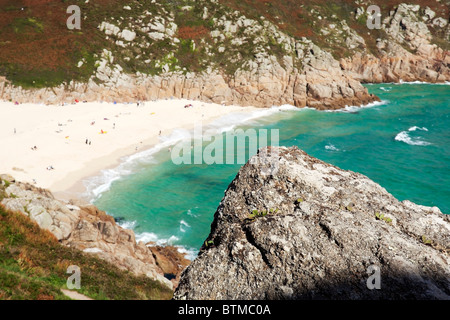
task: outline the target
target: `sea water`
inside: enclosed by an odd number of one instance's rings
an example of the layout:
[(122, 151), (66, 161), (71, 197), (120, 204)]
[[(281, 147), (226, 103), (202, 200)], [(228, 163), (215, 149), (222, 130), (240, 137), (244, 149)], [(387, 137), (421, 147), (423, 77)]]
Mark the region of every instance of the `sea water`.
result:
[[(439, 207), (445, 214), (450, 214), (450, 86), (415, 83), (405, 84), (387, 84), (367, 85), (368, 91), (379, 96), (382, 101), (361, 107), (347, 107), (337, 111), (318, 111), (310, 108), (298, 109), (288, 106), (263, 110), (252, 114), (237, 114), (225, 116), (208, 126), (224, 132), (235, 129), (278, 129), (280, 146), (297, 146), (313, 156), (344, 169), (355, 171), (364, 174), (385, 188), (399, 200), (407, 199), (422, 205)], [(209, 233), (214, 214), (229, 184), (234, 178), (242, 164), (174, 164), (169, 149), (177, 142), (190, 136), (191, 132), (176, 129), (171, 136), (164, 137), (158, 146), (124, 159), (120, 166), (86, 182), (88, 194), (99, 208), (114, 216), (121, 226), (135, 230), (137, 240), (180, 246), (192, 259)]]

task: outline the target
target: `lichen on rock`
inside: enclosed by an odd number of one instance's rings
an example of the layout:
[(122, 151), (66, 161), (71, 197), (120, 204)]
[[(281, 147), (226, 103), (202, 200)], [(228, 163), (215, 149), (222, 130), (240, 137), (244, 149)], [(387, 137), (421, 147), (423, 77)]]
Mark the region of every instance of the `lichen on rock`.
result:
[[(228, 188), (214, 216), (208, 240), (215, 245), (204, 245), (199, 255), (183, 273), (175, 295), (175, 299), (450, 299), (450, 217), (442, 214), (439, 209), (416, 205), (409, 201), (400, 202), (379, 185), (362, 174), (343, 170), (312, 157), (295, 147), (289, 148), (279, 147), (278, 171), (273, 176), (261, 174), (261, 161), (249, 161), (239, 172)], [(382, 289), (369, 289), (367, 284), (370, 274), (370, 266), (379, 267)], [(267, 214), (251, 220), (247, 219), (253, 210), (267, 210)], [(261, 152), (255, 158), (264, 156)]]

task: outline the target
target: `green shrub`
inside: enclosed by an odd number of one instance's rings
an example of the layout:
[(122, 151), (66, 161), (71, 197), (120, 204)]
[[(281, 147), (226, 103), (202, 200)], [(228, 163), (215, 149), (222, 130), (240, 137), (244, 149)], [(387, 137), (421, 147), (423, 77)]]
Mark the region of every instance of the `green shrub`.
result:
[(428, 239), (427, 239), (425, 235), (422, 235), (422, 242), (427, 245), (432, 245), (432, 240)]
[(248, 217), (247, 220), (253, 221), (254, 220), (257, 218), (259, 218), (264, 217), (270, 213), (270, 214), (274, 214), (278, 212), (279, 209), (274, 209), (272, 207), (269, 211), (265, 210), (262, 211), (254, 210), (252, 212)]
[(384, 216), (384, 214), (381, 214), (377, 212), (376, 211), (375, 216), (377, 220), (382, 220), (388, 223), (389, 224), (393, 223), (392, 222), (392, 219)]

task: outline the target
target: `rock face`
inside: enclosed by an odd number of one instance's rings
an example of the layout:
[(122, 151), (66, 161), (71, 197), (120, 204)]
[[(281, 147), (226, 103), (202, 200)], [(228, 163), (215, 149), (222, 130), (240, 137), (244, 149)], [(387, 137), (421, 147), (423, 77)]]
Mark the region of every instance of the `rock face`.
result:
[[(299, 149), (280, 147), (278, 153), (270, 152), (264, 155), (260, 152), (254, 159), (241, 168), (235, 179), (229, 186), (214, 216), (210, 233), (198, 256), (183, 273), (174, 297), (178, 299), (450, 299), (450, 218), (435, 207), (425, 207), (406, 201), (400, 202), (379, 185), (363, 175), (349, 171), (345, 171), (314, 158)], [(273, 175), (262, 174), (264, 165), (277, 164), (278, 171)]]
[[(68, 204), (54, 198), (50, 192), (25, 183), (15, 182), (13, 178), (1, 174), (2, 179), (9, 182), (2, 186), (5, 190), (1, 204), (8, 210), (21, 212), (37, 222), (41, 228), (49, 230), (64, 245), (72, 247), (87, 253), (96, 254), (101, 258), (117, 266), (121, 269), (130, 271), (137, 275), (144, 275), (161, 282), (172, 289), (178, 284), (179, 276), (182, 270), (190, 262), (173, 247), (166, 248), (162, 247), (150, 248), (142, 242), (136, 243), (134, 232), (123, 228), (116, 224), (114, 218), (92, 205), (82, 205), (72, 202)], [(169, 273), (171, 274), (171, 281), (164, 276)], [(155, 255), (152, 251), (158, 252)]]
[[(196, 99), (200, 101), (261, 107), (289, 104), (299, 107), (309, 106), (319, 109), (335, 109), (350, 105), (360, 105), (380, 100), (371, 94), (360, 83), (413, 81), (440, 82), (450, 81), (450, 56), (447, 51), (450, 32), (447, 9), (435, 4), (423, 7), (409, 4), (388, 5), (389, 13), (383, 10), (380, 30), (371, 30), (363, 21), (370, 19), (366, 2), (353, 3), (350, 7), (357, 8), (341, 17), (338, 11), (331, 13), (325, 3), (314, 5), (314, 9), (307, 10), (304, 4), (298, 5), (303, 23), (291, 25), (296, 30), (309, 26), (309, 30), (303, 30), (300, 34), (286, 31), (292, 20), (286, 16), (287, 25), (276, 23), (281, 18), (268, 19), (248, 12), (231, 9), (219, 1), (198, 0), (181, 10), (166, 3), (136, 1), (100, 21), (94, 35), (103, 43), (88, 59), (84, 57), (71, 65), (74, 77), (66, 79), (63, 84), (49, 88), (26, 90), (0, 78), (0, 99), (15, 101), (53, 104), (72, 103), (76, 100), (120, 102), (174, 98)], [(184, 25), (186, 14), (191, 17), (198, 27)], [(76, 74), (86, 73), (82, 80), (74, 81)], [(274, 7), (284, 8), (283, 3), (274, 3)]]
[(160, 269), (164, 272), (164, 276), (171, 280), (176, 286), (179, 283), (181, 272), (189, 265), (190, 261), (184, 258), (182, 254), (179, 253), (177, 248), (172, 246), (164, 246), (164, 247), (152, 245), (148, 247), (152, 253), (156, 263)]
[(403, 3), (390, 12), (389, 16), (384, 19), (381, 27), (388, 37), (384, 39), (377, 39), (377, 57), (371, 54), (357, 53), (353, 56), (340, 61), (342, 69), (351, 77), (362, 82), (388, 82), (411, 81), (442, 82), (450, 80), (450, 53), (431, 43), (432, 36), (430, 30), (443, 21), (441, 28), (446, 28), (446, 42), (449, 38), (450, 30), (447, 21), (441, 18), (432, 19), (436, 13), (426, 7), (421, 15), (420, 7)]
[(285, 65), (281, 66), (274, 56), (259, 54), (248, 65), (249, 70), (238, 70), (232, 78), (217, 71), (204, 72), (200, 74), (165, 73), (155, 76), (123, 74), (121, 65), (112, 63), (111, 52), (104, 51), (95, 76), (104, 83), (99, 85), (93, 81), (86, 83), (72, 83), (70, 90), (63, 86), (55, 88), (28, 90), (12, 86), (0, 79), (0, 99), (24, 102), (43, 102), (51, 104), (72, 103), (75, 99), (93, 101), (118, 101), (151, 100), (173, 98), (191, 99), (228, 105), (233, 104), (244, 106), (269, 107), (276, 105), (290, 104), (299, 107), (311, 106), (320, 109), (338, 109), (348, 105), (361, 105), (380, 100), (358, 82), (343, 72), (337, 60), (305, 38), (302, 43), (298, 42), (297, 51), (302, 58), (304, 65), (300, 70), (294, 67), (292, 57), (285, 57)]

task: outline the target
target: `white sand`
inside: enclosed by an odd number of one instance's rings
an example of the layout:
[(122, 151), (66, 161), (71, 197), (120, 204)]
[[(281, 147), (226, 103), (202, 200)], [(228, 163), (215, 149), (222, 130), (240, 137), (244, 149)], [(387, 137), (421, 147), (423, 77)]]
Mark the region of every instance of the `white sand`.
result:
[[(0, 173), (8, 173), (20, 181), (34, 183), (38, 186), (60, 194), (72, 194), (84, 191), (81, 182), (84, 178), (98, 174), (100, 170), (118, 165), (121, 157), (135, 153), (150, 147), (158, 143), (160, 129), (163, 136), (168, 135), (176, 128), (192, 128), (200, 122), (204, 125), (213, 120), (230, 113), (255, 111), (257, 109), (249, 107), (229, 106), (185, 100), (163, 100), (152, 102), (148, 101), (138, 107), (135, 103), (131, 104), (91, 103), (80, 103), (63, 106), (50, 106), (31, 104), (15, 105), (9, 102), (0, 102)], [(194, 108), (183, 108), (191, 102)], [(91, 146), (85, 143), (86, 139), (91, 140)], [(54, 170), (47, 170), (48, 166), (53, 166)], [(100, 134), (103, 129), (107, 134)], [(31, 150), (36, 145), (37, 150)]]

